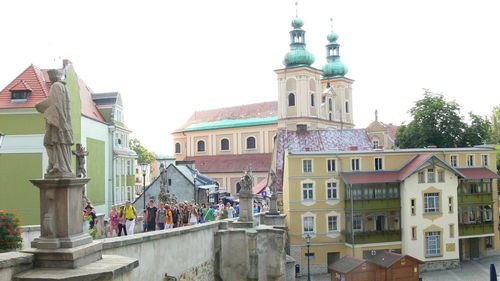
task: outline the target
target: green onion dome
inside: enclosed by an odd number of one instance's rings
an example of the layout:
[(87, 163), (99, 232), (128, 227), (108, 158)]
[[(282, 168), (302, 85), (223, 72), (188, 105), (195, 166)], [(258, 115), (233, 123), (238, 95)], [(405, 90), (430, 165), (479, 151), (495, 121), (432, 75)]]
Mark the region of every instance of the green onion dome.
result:
[(293, 50), (287, 53), (284, 58), (283, 63), (286, 67), (305, 66), (309, 66), (314, 63), (315, 59), (314, 55), (305, 49), (296, 49), (298, 50)]
[(305, 31), (301, 28), (305, 22), (299, 18), (294, 18), (291, 23), (293, 28), (290, 32), (290, 51), (285, 56), (283, 60), (283, 64), (287, 67), (309, 66), (314, 63), (315, 59), (314, 55), (306, 49), (305, 36)]
[(298, 18), (294, 18), (291, 23), (292, 25), (292, 27), (296, 28), (300, 28), (304, 25), (304, 21), (302, 19)]
[(330, 42), (335, 42), (338, 38), (339, 37), (336, 33), (332, 32), (327, 35), (327, 40)]
[(327, 78), (325, 79), (331, 78), (342, 77), (346, 75), (348, 71), (348, 69), (339, 59), (336, 61), (330, 62), (325, 65), (322, 67), (323, 73), (323, 78)]

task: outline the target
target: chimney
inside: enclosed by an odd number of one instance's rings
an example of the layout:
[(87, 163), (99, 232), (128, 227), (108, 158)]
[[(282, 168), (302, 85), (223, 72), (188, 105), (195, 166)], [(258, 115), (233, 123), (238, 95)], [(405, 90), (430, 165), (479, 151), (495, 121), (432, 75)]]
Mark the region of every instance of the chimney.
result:
[(358, 150), (358, 146), (350, 146), (349, 149), (351, 151), (357, 151)]

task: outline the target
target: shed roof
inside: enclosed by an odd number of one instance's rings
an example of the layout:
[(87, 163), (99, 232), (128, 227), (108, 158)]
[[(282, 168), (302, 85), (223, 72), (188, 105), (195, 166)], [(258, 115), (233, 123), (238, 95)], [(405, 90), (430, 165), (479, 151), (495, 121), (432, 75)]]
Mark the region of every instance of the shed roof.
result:
[(329, 268), (335, 271), (342, 273), (348, 273), (366, 262), (366, 260), (359, 258), (351, 256), (346, 256), (329, 265)]
[(486, 179), (499, 178), (499, 176), (494, 172), (485, 167), (469, 167), (465, 168), (457, 168), (457, 170), (461, 172), (467, 179)]

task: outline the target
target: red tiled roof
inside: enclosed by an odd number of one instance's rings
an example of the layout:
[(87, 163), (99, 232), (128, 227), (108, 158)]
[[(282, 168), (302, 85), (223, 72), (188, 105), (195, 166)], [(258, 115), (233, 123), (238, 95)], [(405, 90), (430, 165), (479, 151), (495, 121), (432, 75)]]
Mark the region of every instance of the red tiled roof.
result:
[(188, 121), (175, 131), (181, 131), (186, 128), (193, 124), (204, 122), (208, 122), (229, 119), (233, 120), (236, 119), (244, 119), (258, 117), (264, 117), (277, 116), (278, 112), (277, 105), (277, 101), (273, 101), (269, 102), (266, 102), (251, 104), (229, 107), (225, 108), (221, 108), (199, 111), (195, 111)]
[(241, 172), (247, 169), (250, 169), (255, 172), (259, 172), (270, 171), (271, 165), (272, 153), (266, 153), (264, 154), (251, 154), (229, 155), (200, 156), (185, 157), (187, 161), (195, 161), (196, 168), (202, 173), (208, 173)]
[(26, 81), (22, 80), (21, 79), (18, 83), (8, 90), (11, 91), (18, 91), (27, 90), (32, 91), (32, 89)]
[[(0, 108), (14, 108), (33, 107), (39, 102), (46, 98), (48, 95), (49, 88), (51, 84), (48, 79), (46, 80), (42, 71), (37, 66), (31, 65), (26, 69), (0, 92)], [(27, 101), (25, 102), (11, 102), (11, 94), (10, 90), (14, 89), (15, 90), (19, 87), (24, 87), (24, 85), (29, 86), (32, 91)]]
[(347, 172), (341, 173), (342, 177), (346, 183), (354, 184), (367, 183), (376, 183), (391, 182), (395, 182), (399, 181), (400, 177), (400, 171), (375, 171), (373, 172)]
[(431, 157), (433, 156), (433, 154), (427, 153), (423, 154), (419, 154), (403, 166), (400, 170), (400, 179), (402, 179), (406, 177), (413, 171), (414, 171), (421, 165)]
[[(48, 96), (49, 90), (52, 84), (49, 79), (48, 70), (42, 70), (33, 65), (31, 65), (3, 89), (0, 93), (0, 108), (14, 108), (33, 107)], [(82, 108), (82, 114), (93, 119), (104, 122), (106, 122), (92, 99), (90, 90), (82, 80), (78, 78)], [(32, 91), (26, 102), (11, 102), (11, 90), (23, 90), (28, 89)]]
[(81, 80), (78, 76), (78, 80), (80, 92), (80, 96), (82, 108), (81, 109), (82, 114), (88, 117), (102, 122), (106, 122), (100, 111), (98, 110), (96, 105), (92, 98), (92, 92), (82, 79)]
[(258, 194), (262, 192), (262, 191), (266, 189), (267, 185), (268, 178), (266, 177), (265, 179), (261, 180), (258, 184), (253, 187), (253, 194)]
[(499, 178), (499, 176), (495, 173), (487, 168), (483, 167), (474, 168), (472, 167), (470, 168), (457, 168), (457, 170), (461, 173), (468, 179), (484, 179)]
[(391, 137), (393, 141), (396, 140), (397, 136), (396, 138), (396, 134), (398, 127), (399, 126), (394, 125), (391, 123), (390, 123), (386, 125), (388, 129), (388, 133), (390, 137)]

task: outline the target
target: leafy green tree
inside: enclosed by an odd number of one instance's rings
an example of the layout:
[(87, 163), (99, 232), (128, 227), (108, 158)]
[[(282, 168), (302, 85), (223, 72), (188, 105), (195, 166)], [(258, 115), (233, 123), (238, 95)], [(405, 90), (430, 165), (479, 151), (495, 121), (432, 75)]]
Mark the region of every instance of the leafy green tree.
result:
[(134, 138), (135, 139), (130, 139), (129, 143), (130, 149), (134, 150), (137, 153), (138, 157), (138, 164), (143, 163), (145, 162), (150, 164), (155, 161), (156, 157), (155, 153), (149, 151), (142, 145), (138, 139)]
[(493, 109), (491, 117), (491, 124), (490, 137), (488, 142), (494, 144), (500, 144), (500, 106), (497, 106), (493, 108)]
[(469, 113), (471, 121), (470, 125), (465, 122), (460, 112), (460, 105), (453, 101), (446, 101), (442, 94), (433, 93), (427, 89), (424, 89), (424, 94), (422, 99), (417, 101), (414, 106), (409, 111), (413, 119), (407, 125), (403, 125), (398, 128), (397, 137), (402, 148), (414, 148), (425, 147), (431, 145), (435, 145), (439, 147), (460, 147), (477, 145), (485, 143), (488, 139), (490, 126), (488, 121), (477, 115)]
[(409, 111), (413, 118), (407, 125), (403, 125), (398, 129), (397, 136), (400, 142), (401, 148), (409, 148), (424, 147), (430, 145), (436, 145), (439, 147), (456, 147), (460, 142), (461, 135), (464, 133), (466, 126), (460, 115), (460, 106), (454, 102), (447, 102), (441, 94), (435, 94), (424, 88), (424, 98), (416, 102), (414, 107)]
[(460, 146), (471, 146), (483, 144), (489, 139), (491, 127), (491, 123), (488, 120), (481, 117), (470, 112), (469, 114), (470, 120), (470, 124), (466, 128)]

